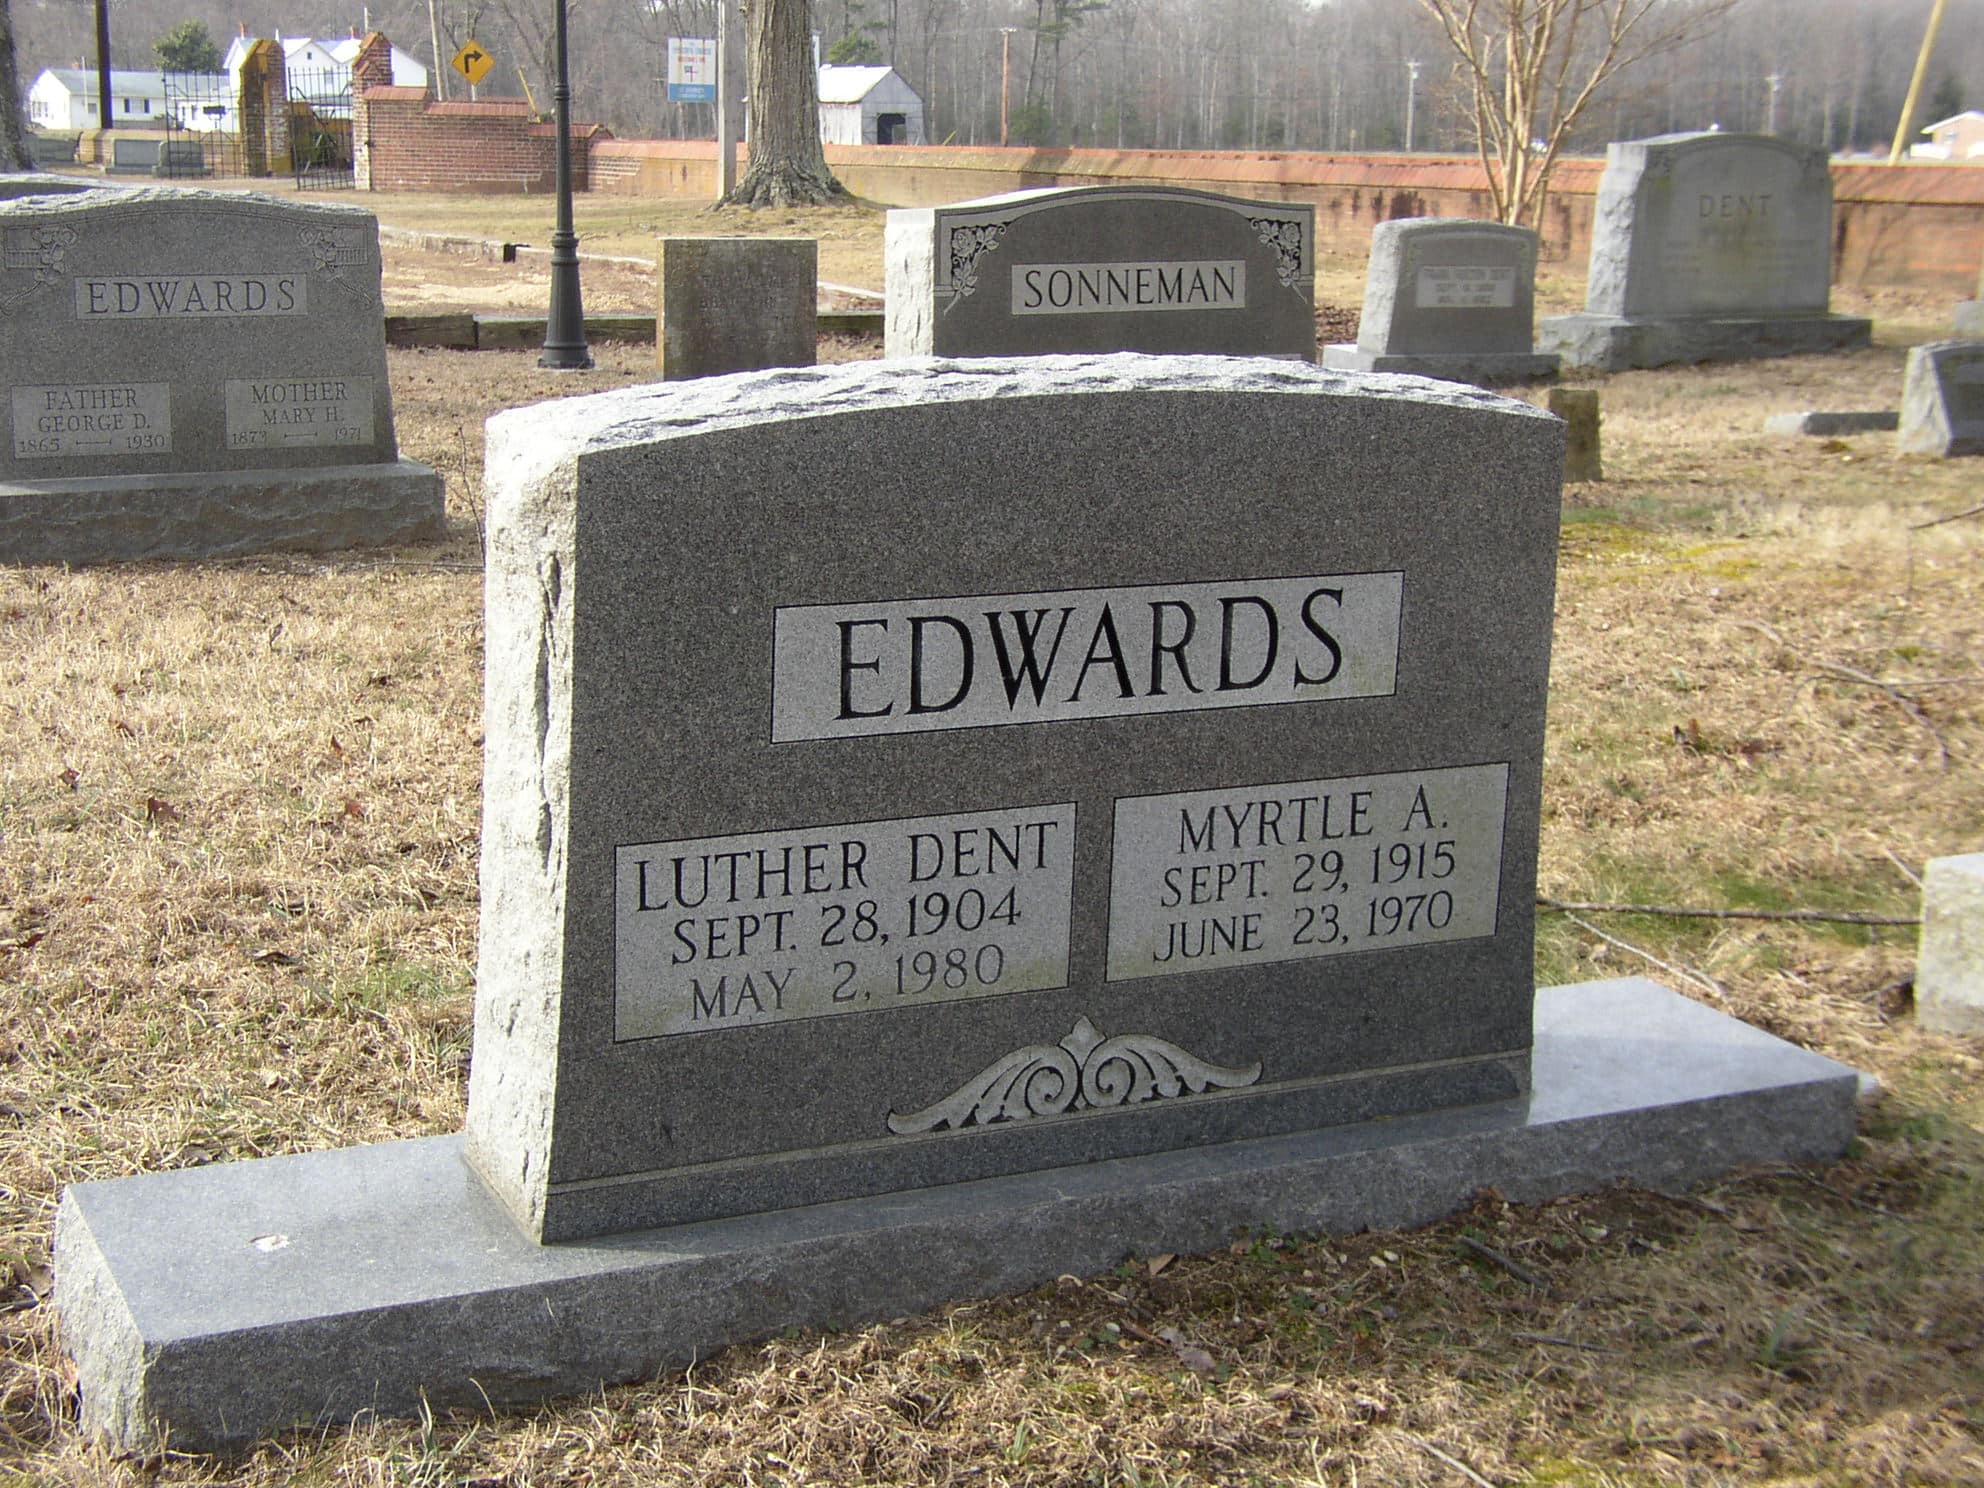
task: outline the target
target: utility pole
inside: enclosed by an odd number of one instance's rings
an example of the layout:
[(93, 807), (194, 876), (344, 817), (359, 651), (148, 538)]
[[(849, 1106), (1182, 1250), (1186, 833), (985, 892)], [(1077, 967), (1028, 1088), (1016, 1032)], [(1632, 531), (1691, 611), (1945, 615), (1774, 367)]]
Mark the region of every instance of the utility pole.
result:
[(1899, 162), (1908, 143), (1909, 133), (1936, 39), (1946, 8), (1947, 0), (1935, 0), (1912, 78), (1897, 125), (1888, 164), (1893, 165)]
[(1407, 61), (1406, 65), (1409, 73), (1407, 107), (1405, 129), (1405, 149), (1408, 154), (1414, 151), (1416, 97), (1416, 84), (1420, 77), (1421, 63), (1415, 59)]
[[(108, 130), (114, 127), (112, 111), (111, 58), (107, 7), (109, 0), (95, 0), (95, 15), (100, 129)], [(104, 145), (100, 158), (107, 167), (109, 161), (108, 146)]]
[(999, 26), (998, 31), (998, 144), (1006, 144), (1006, 122), (1012, 110), (1012, 36), (1019, 26)]
[(737, 0), (720, 0), (718, 17), (717, 100), (717, 201), (724, 201), (736, 187), (736, 156), (742, 108), (741, 57)]
[(1775, 135), (1777, 131), (1779, 93), (1783, 80), (1781, 73), (1774, 71), (1765, 77), (1768, 88), (1767, 116), (1765, 130), (1766, 135)]

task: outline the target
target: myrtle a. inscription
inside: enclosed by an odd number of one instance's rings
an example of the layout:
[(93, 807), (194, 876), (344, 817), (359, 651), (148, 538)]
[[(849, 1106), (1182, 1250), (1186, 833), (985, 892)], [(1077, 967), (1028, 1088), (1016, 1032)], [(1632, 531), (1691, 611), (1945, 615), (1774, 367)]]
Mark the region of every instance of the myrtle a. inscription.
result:
[(1390, 695), (1395, 681), (1404, 574), (1396, 572), (1266, 579), (779, 608), (774, 621), (773, 741), (780, 742)]
[(276, 449), (345, 444), (368, 445), (374, 438), (374, 393), (372, 377), (228, 379), (225, 384), (227, 442), (230, 449), (253, 448)]
[(18, 386), (12, 389), (12, 430), (15, 459), (75, 458), (170, 451), (172, 447), (169, 382)]
[(1493, 935), (1497, 920), (1508, 765), (1493, 763), (1361, 777), (1119, 799), (1116, 806), (1106, 973), (1113, 980), (1318, 957)]
[(1516, 302), (1517, 268), (1512, 265), (1456, 265), (1424, 265), (1418, 268), (1415, 278), (1415, 307), (1421, 309), (1437, 308), (1448, 309), (1512, 308)]
[(616, 1040), (669, 1036), (1054, 988), (1067, 985), (1075, 807), (1064, 803), (1015, 810), (957, 814), (619, 847), (616, 856)]

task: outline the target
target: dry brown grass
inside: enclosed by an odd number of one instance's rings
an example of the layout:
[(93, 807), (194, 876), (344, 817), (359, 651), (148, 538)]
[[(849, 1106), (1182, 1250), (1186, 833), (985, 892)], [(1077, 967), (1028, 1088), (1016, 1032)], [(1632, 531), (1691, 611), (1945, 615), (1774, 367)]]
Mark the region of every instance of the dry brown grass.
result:
[[(723, 1353), (689, 1372), (540, 1410), (293, 1434), (240, 1458), (123, 1462), (80, 1440), (45, 1298), (51, 1211), (61, 1184), (86, 1178), (448, 1130), (460, 1124), (469, 1042), (479, 778), (479, 422), (494, 408), (650, 376), (650, 349), (599, 347), (603, 370), (582, 380), (538, 371), (528, 354), (393, 353), (402, 442), (449, 472), (450, 539), (426, 550), (336, 558), (0, 572), (0, 1134), (0, 1482), (328, 1484), (1973, 1484), (1984, 1480), (1984, 1151), (1977, 1043), (1923, 1034), (1907, 1011), (1912, 931), (1765, 922), (1593, 919), (1609, 935), (1707, 980), (1686, 990), (1885, 1080), (1852, 1155), (1829, 1169), (1743, 1174), (1689, 1197), (1621, 1190), (1524, 1208), (1484, 1195), (1468, 1215), (1424, 1231), (1344, 1237), (1244, 1237), (1214, 1256), (1126, 1260), (1118, 1271), (842, 1334), (801, 1334)], [(1542, 889), (1562, 898), (1914, 912), (1913, 871), (1929, 856), (1979, 849), (1984, 823), (1984, 522), (1909, 532), (1909, 524), (1975, 503), (1976, 466), (1897, 459), (1880, 438), (1773, 445), (1757, 432), (1767, 411), (1893, 403), (1899, 350), (1602, 379), (1611, 482), (1568, 493), (1550, 729)], [(1546, 914), (1538, 970), (1549, 981), (1642, 971), (1637, 955)], [(1536, 1289), (1460, 1242), (1495, 1249), (1544, 1283)]]

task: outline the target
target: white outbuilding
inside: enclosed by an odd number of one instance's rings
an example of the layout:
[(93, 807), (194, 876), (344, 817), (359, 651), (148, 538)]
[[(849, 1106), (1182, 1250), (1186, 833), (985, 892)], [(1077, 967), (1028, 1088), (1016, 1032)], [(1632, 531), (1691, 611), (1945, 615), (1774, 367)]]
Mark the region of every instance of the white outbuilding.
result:
[(827, 64), (818, 69), (821, 137), (825, 142), (843, 144), (927, 144), (922, 99), (893, 68), (888, 66)]
[[(98, 75), (95, 70), (81, 68), (45, 69), (26, 92), (30, 124), (41, 130), (96, 129), (105, 125), (98, 117)], [(113, 69), (110, 76), (112, 118), (109, 127), (154, 128), (164, 126), (166, 90), (161, 73)]]

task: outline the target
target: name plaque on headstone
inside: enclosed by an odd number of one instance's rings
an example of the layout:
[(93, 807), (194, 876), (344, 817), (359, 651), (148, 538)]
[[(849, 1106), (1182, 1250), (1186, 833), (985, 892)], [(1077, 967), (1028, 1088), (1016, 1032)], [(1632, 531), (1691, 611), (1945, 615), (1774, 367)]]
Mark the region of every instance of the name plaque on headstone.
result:
[(201, 274), (118, 277), (77, 277), (74, 282), (74, 310), (78, 319), (225, 318), (255, 316), (302, 316), (307, 314), (307, 288), (303, 276), (294, 274), (226, 275)]
[(1075, 806), (1060, 805), (821, 827), (618, 848), (616, 856), (616, 1041), (683, 1034), (1064, 987), (1068, 974)]
[(1246, 308), (1246, 266), (1244, 261), (1231, 261), (1022, 264), (1012, 268), (1012, 314), (1019, 315)]
[(284, 449), (309, 446), (370, 443), (373, 438), (374, 389), (371, 377), (341, 377), (316, 379), (227, 379), (225, 386), (227, 444), (232, 449), (255, 448)]
[(162, 382), (18, 386), (12, 389), (14, 456), (18, 459), (70, 458), (171, 450), (170, 384)]
[(1490, 936), (1496, 929), (1509, 769), (1497, 763), (1352, 778), (1129, 798), (1116, 802), (1111, 884), (1107, 977), (1112, 981)]
[(779, 608), (774, 621), (773, 740), (781, 742), (1390, 695), (1395, 684), (1404, 575), (1388, 572)]
[(1417, 308), (1511, 308), (1516, 304), (1517, 270), (1513, 265), (1477, 266), (1442, 264), (1421, 266), (1416, 275), (1415, 297)]

